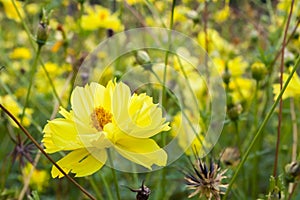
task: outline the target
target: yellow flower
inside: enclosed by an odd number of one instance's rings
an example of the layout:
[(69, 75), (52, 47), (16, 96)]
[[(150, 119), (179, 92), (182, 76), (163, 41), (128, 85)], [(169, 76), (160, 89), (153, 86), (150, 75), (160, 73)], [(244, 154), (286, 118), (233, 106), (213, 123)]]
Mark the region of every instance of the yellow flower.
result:
[[(175, 116), (171, 124), (172, 129), (171, 132), (172, 136), (177, 138), (178, 145), (184, 150), (187, 155), (191, 155), (193, 153), (192, 149), (196, 148), (199, 152), (200, 149), (200, 154), (202, 153), (201, 150), (203, 146), (205, 144), (203, 135), (200, 134), (201, 129), (199, 125), (196, 121), (195, 123), (196, 116), (192, 116), (191, 112), (185, 111), (186, 114), (191, 122), (193, 126), (193, 129), (190, 125), (187, 120), (182, 114), (181, 112), (175, 115)], [(195, 134), (194, 129), (197, 133), (197, 137)]]
[(18, 47), (20, 48), (15, 48), (12, 53), (10, 53), (9, 57), (12, 59), (31, 59), (32, 56), (30, 50), (28, 48), (22, 47)]
[[(230, 72), (232, 77), (237, 77), (242, 75), (245, 71), (248, 66), (248, 64), (246, 61), (245, 62), (241, 56), (238, 56), (232, 59), (228, 60), (227, 65), (228, 69)], [(218, 57), (214, 58), (213, 57), (213, 61), (217, 68), (220, 74), (222, 74), (225, 70), (226, 61)]]
[(253, 80), (242, 77), (238, 77), (233, 79), (232, 79), (229, 84), (229, 87), (232, 92), (233, 102), (236, 103), (241, 102), (250, 98), (251, 98), (252, 95), (254, 91), (254, 82)]
[[(294, 74), (287, 87), (285, 91), (282, 96), (283, 99), (286, 99), (290, 97), (296, 97), (300, 95), (300, 89), (299, 91), (300, 85), (300, 79), (297, 73), (294, 73)], [(274, 99), (278, 99), (277, 98), (280, 92), (280, 84), (273, 84), (273, 92), (275, 96), (274, 95)], [(289, 75), (290, 74), (284, 73), (283, 76), (283, 84), (286, 81)], [(291, 71), (291, 68), (290, 69)]]
[(218, 11), (214, 14), (214, 20), (219, 23), (221, 23), (227, 20), (229, 16), (230, 12), (230, 8), (229, 5), (224, 5), (226, 6), (222, 9)]
[[(1, 3), (3, 4), (5, 13), (8, 18), (11, 19), (16, 20), (14, 21), (20, 22), (20, 18), (19, 18), (16, 10), (11, 0), (0, 0)], [(22, 17), (23, 15), (24, 17), (24, 11), (20, 2), (19, 1), (15, 1), (16, 6)]]
[[(210, 55), (213, 54), (227, 54), (230, 52), (234, 52), (235, 50), (232, 45), (223, 38), (220, 35), (216, 30), (212, 29), (207, 29), (208, 54)], [(202, 48), (205, 49), (206, 44), (205, 33), (206, 32), (202, 31), (198, 34), (198, 41)]]
[[(131, 95), (129, 87), (122, 82), (118, 83), (110, 81), (105, 88), (97, 83), (92, 83), (83, 87), (76, 87), (72, 93), (71, 98), (71, 102), (72, 110), (69, 112), (62, 108), (60, 114), (64, 117), (52, 120), (45, 126), (43, 142), (46, 148), (46, 152), (51, 153), (62, 151), (71, 151), (69, 154), (57, 162), (67, 173), (71, 172), (76, 174), (77, 177), (87, 176), (96, 172), (104, 165), (107, 159), (107, 149), (113, 149), (126, 159), (150, 169), (153, 164), (160, 166), (165, 166), (167, 161), (167, 155), (165, 151), (159, 147), (151, 137), (163, 131), (171, 129), (162, 117), (162, 110), (152, 103), (152, 98), (143, 93), (138, 95), (136, 94)], [(53, 177), (63, 177), (63, 174), (54, 166), (51, 172)]]
[[(18, 104), (16, 100), (9, 95), (5, 95), (5, 96), (0, 97), (0, 103), (5, 107), (16, 117), (19, 122), (20, 120), (19, 116), (20, 117), (23, 111), (23, 110)], [(25, 116), (24, 116), (22, 124), (26, 127), (30, 125), (31, 123), (31, 115), (33, 112), (33, 110), (29, 108), (27, 108), (25, 112)], [(14, 126), (18, 128), (17, 124), (12, 120), (10, 119), (11, 124)]]
[(35, 168), (34, 168), (32, 172), (33, 165), (31, 163), (27, 163), (27, 165), (22, 169), (23, 179), (26, 180), (28, 176), (32, 173), (29, 184), (33, 189), (37, 189), (38, 191), (42, 191), (48, 184), (49, 177), (47, 172), (44, 170), (39, 170)]
[(117, 16), (116, 14), (111, 14), (109, 10), (109, 9), (97, 5), (93, 7), (88, 6), (87, 8), (86, 6), (87, 15), (82, 15), (81, 25), (84, 30), (96, 30), (100, 28), (111, 29), (117, 32), (123, 30), (124, 28)]

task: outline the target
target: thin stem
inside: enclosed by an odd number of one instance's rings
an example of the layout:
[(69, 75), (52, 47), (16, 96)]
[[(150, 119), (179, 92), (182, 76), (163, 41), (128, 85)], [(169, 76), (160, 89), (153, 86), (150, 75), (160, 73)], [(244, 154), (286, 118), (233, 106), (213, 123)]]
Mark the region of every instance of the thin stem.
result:
[(104, 198), (101, 192), (98, 188), (98, 187), (95, 182), (92, 176), (88, 178), (89, 181), (92, 187), (96, 194), (97, 199), (100, 200), (104, 200)]
[(120, 196), (119, 187), (116, 174), (114, 167), (113, 160), (112, 161), (110, 150), (107, 150), (108, 154), (109, 161), (111, 166), (110, 167), (112, 172), (114, 183), (117, 196), (117, 199), (120, 200), (121, 200)]
[[(36, 55), (37, 53), (37, 51), (35, 45), (34, 40), (32, 40), (32, 37), (30, 33), (29, 29), (19, 11), (17, 6), (16, 5), (14, 0), (11, 0), (19, 18), (20, 18), (21, 23), (29, 39), (30, 44)], [(51, 87), (53, 91), (54, 95), (59, 103), (61, 105), (62, 105), (61, 101), (55, 88), (52, 80), (51, 79), (49, 74), (45, 68), (43, 61), (39, 58), (39, 61), (43, 68), (43, 69), (45, 72)]]
[(299, 56), (296, 61), (296, 63), (288, 77), (283, 87), (275, 101), (272, 106), (270, 110), (267, 114), (254, 137), (248, 147), (245, 153), (234, 174), (231, 179), (230, 184), (229, 182), (228, 188), (223, 198), (223, 200), (226, 200), (236, 178), (240, 171), (242, 167), (246, 161), (248, 157), (250, 152), (255, 144), (257, 140), (263, 131), (267, 123), (270, 119), (274, 111), (289, 83), (292, 78), (293, 75), (300, 64), (300, 56)]
[(21, 123), (22, 123), (25, 113), (26, 109), (28, 105), (29, 98), (32, 86), (35, 73), (37, 69), (37, 63), (39, 55), (40, 55), (41, 49), (42, 46), (40, 45), (39, 44), (36, 54), (33, 64), (33, 65), (30, 72), (30, 80), (29, 85), (28, 87), (26, 96), (24, 105), (21, 116)]
[(108, 197), (110, 200), (114, 200), (114, 198), (112, 194), (111, 189), (108, 184), (104, 176), (100, 173), (100, 176), (105, 188), (107, 192)]
[(291, 98), (290, 101), (290, 108), (292, 124), (293, 141), (292, 144), (292, 162), (296, 162), (297, 154), (298, 137), (297, 119), (296, 117), (295, 108), (295, 103), (294, 98)]
[[(261, 156), (257, 155), (257, 151), (258, 153), (262, 147), (262, 137), (261, 135), (258, 139), (258, 145), (257, 145), (253, 165), (253, 170), (254, 168), (252, 179), (252, 197), (255, 198), (257, 194), (258, 185), (257, 184), (258, 174), (259, 170), (257, 170), (259, 165), (260, 157)], [(254, 111), (253, 116), (254, 114), (253, 126), (255, 130), (254, 131), (258, 130), (257, 129), (258, 123), (258, 104), (259, 106), (258, 97), (259, 85), (259, 81), (256, 81), (256, 86), (254, 96)], [(252, 134), (252, 131), (251, 132)]]
[[(275, 155), (274, 164), (273, 176), (276, 177), (277, 175), (277, 169), (279, 153), (280, 142), (281, 130), (282, 115), (282, 111), (283, 101), (281, 97), (280, 99), (279, 106), (278, 119), (277, 138)], [(292, 0), (291, 5), (291, 6), (284, 34), (282, 45), (283, 47), (286, 42), (286, 39), (291, 17), (293, 10), (294, 0)], [(285, 48), (282, 48), (281, 58), (280, 71), (280, 91), (282, 88), (283, 84), (283, 80), (284, 62), (284, 56)]]
[[(294, 98), (290, 98), (290, 109), (292, 124), (292, 155), (291, 160), (292, 162), (296, 162), (297, 157), (297, 153), (298, 137), (298, 131), (296, 118), (295, 107)], [(291, 183), (289, 184), (289, 188), (288, 190), (289, 194), (293, 193), (293, 191), (294, 185), (297, 183)]]
[[(169, 56), (169, 52), (171, 48), (172, 42), (172, 35), (170, 30), (168, 33), (168, 51), (166, 51), (164, 62), (163, 80), (162, 87), (162, 97), (161, 102), (162, 100), (162, 106), (166, 106), (167, 100), (166, 80), (167, 78), (167, 69)], [(160, 182), (159, 181), (160, 187), (159, 186), (160, 190), (159, 194), (161, 199), (165, 194), (166, 192), (165, 193), (166, 186), (165, 188), (166, 182), (166, 168), (163, 168), (161, 172), (161, 176), (162, 178)], [(173, 28), (174, 12), (176, 4), (176, 0), (173, 0), (172, 2), (171, 13), (169, 29), (172, 30)], [(162, 134), (162, 145), (165, 146), (166, 144), (166, 134)]]
[(12, 113), (5, 108), (2, 104), (0, 104), (0, 108), (13, 120), (24, 133), (34, 144), (41, 152), (61, 173), (77, 187), (88, 197), (93, 200), (97, 200), (92, 195), (79, 184), (70, 176), (49, 156), (44, 150), (43, 148), (31, 135), (21, 124)]
[(289, 195), (288, 198), (288, 200), (291, 200), (294, 193), (298, 184), (299, 183), (294, 183), (292, 189), (292, 190)]

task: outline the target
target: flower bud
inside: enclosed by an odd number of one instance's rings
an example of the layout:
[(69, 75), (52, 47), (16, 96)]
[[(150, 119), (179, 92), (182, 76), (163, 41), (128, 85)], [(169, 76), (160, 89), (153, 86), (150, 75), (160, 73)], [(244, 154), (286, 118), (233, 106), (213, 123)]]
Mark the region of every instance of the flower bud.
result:
[(49, 33), (49, 29), (47, 24), (42, 22), (40, 22), (38, 26), (37, 35), (36, 39), (38, 40), (36, 41), (38, 45), (42, 46), (46, 43)]
[(292, 162), (288, 164), (285, 167), (285, 171), (287, 176), (286, 178), (288, 182), (294, 182), (295, 177), (296, 178), (299, 178), (300, 176), (300, 164), (297, 162)]
[(236, 104), (238, 105), (235, 105), (231, 107), (230, 106), (227, 111), (228, 117), (231, 119), (229, 120), (235, 121), (239, 119), (239, 117), (242, 112), (242, 108), (241, 104)]
[(260, 62), (256, 62), (252, 64), (251, 69), (252, 77), (257, 81), (259, 81), (263, 79), (267, 72), (267, 70), (265, 66), (266, 65)]
[(151, 70), (152, 66), (150, 58), (147, 52), (145, 51), (139, 50), (141, 51), (138, 51), (136, 55), (136, 59), (137, 63), (144, 67), (147, 70)]
[(225, 70), (222, 75), (223, 82), (227, 85), (229, 84), (231, 78), (231, 74), (229, 70)]

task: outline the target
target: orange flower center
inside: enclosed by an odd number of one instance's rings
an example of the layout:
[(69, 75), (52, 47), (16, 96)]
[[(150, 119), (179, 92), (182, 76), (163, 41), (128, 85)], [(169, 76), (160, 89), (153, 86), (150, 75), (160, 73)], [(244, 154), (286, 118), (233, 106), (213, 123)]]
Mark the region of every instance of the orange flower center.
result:
[(92, 114), (91, 113), (92, 124), (97, 130), (102, 131), (104, 126), (107, 124), (112, 122), (112, 114), (108, 111), (104, 109), (104, 108), (100, 106), (100, 107), (95, 108)]

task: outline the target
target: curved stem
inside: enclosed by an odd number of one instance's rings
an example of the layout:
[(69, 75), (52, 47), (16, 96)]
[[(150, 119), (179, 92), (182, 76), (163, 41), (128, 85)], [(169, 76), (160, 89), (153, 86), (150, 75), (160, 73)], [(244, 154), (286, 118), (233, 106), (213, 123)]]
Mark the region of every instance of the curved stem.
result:
[(113, 160), (112, 160), (110, 151), (109, 149), (107, 150), (108, 154), (108, 158), (111, 166), (110, 167), (112, 172), (114, 183), (117, 196), (117, 199), (120, 200), (121, 200), (120, 196), (119, 187), (116, 174), (114, 167)]
[(77, 187), (88, 197), (93, 200), (96, 200), (95, 197), (94, 197), (78, 183), (61, 168), (49, 155), (45, 152), (43, 148), (31, 135), (21, 124), (12, 113), (5, 108), (2, 104), (0, 104), (0, 108), (13, 120), (24, 133), (34, 144), (41, 152), (64, 176), (68, 179)]
[(41, 46), (39, 44), (36, 54), (36, 58), (35, 56), (34, 62), (32, 68), (30, 72), (30, 80), (29, 85), (28, 87), (26, 96), (24, 105), (21, 116), (21, 123), (22, 123), (25, 113), (28, 103), (31, 90), (32, 86), (35, 73), (37, 69), (37, 64), (38, 58), (40, 54), (41, 50)]
[(267, 123), (270, 119), (274, 111), (289, 83), (292, 78), (293, 75), (300, 64), (300, 56), (299, 56), (296, 61), (295, 65), (292, 70), (287, 79), (283, 87), (267, 115), (264, 119), (258, 130), (248, 147), (245, 153), (234, 174), (232, 177), (227, 189), (227, 190), (223, 198), (223, 200), (226, 200), (236, 178), (247, 159), (251, 150), (256, 143), (257, 140), (263, 131)]
[[(279, 105), (278, 120), (277, 139), (276, 146), (275, 157), (274, 161), (274, 165), (273, 176), (276, 177), (277, 175), (277, 169), (279, 153), (280, 141), (281, 131), (282, 113), (283, 101), (281, 97), (280, 99)], [(282, 45), (283, 47), (286, 42), (286, 39), (291, 17), (293, 10), (294, 0), (292, 0), (289, 14), (286, 26), (283, 39)], [(282, 48), (281, 56), (280, 73), (280, 91), (282, 88), (283, 84), (283, 80), (284, 62), (284, 56), (285, 48)]]

